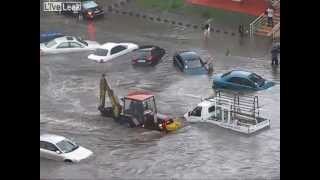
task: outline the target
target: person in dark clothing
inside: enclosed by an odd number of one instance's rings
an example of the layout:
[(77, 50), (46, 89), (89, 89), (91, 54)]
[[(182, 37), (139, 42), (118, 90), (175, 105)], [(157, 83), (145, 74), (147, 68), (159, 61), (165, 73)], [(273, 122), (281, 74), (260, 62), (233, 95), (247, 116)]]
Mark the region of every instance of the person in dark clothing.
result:
[(271, 65), (278, 65), (279, 64), (278, 59), (278, 55), (280, 52), (280, 45), (274, 45), (272, 49), (271, 48), (272, 61)]
[(208, 23), (206, 23), (204, 27), (204, 38), (207, 39), (209, 38), (211, 29), (211, 25)]

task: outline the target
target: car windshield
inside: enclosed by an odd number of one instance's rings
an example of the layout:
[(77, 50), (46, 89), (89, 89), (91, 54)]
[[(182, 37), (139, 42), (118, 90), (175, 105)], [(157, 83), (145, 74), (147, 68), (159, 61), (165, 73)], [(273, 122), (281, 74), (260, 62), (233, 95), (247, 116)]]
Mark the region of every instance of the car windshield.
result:
[(249, 79), (256, 83), (260, 86), (261, 86), (265, 83), (265, 79), (264, 79), (256, 74), (254, 73), (252, 73), (249, 77)]
[(77, 41), (87, 46), (88, 46), (88, 43), (80, 38), (76, 38)]
[(52, 40), (46, 43), (45, 44), (46, 47), (50, 48), (56, 45), (58, 43), (54, 40)]
[(95, 50), (97, 51), (94, 52), (94, 55), (101, 56), (107, 56), (108, 52), (108, 50), (99, 48)]
[(188, 68), (197, 68), (202, 67), (202, 64), (200, 63), (200, 59), (192, 59), (194, 60), (189, 60), (185, 63), (187, 63)]
[(94, 8), (98, 6), (94, 1), (86, 1), (84, 2), (83, 3), (83, 7), (87, 9)]
[(222, 75), (222, 77), (224, 77), (230, 74), (231, 74), (232, 71), (228, 72)]
[(57, 145), (61, 150), (62, 151), (65, 153), (68, 153), (73, 151), (79, 147), (78, 145), (74, 144), (71, 142), (67, 140), (63, 140), (59, 142), (58, 141)]
[(145, 57), (150, 55), (150, 51), (146, 50), (138, 50), (136, 53), (137, 56), (140, 57)]

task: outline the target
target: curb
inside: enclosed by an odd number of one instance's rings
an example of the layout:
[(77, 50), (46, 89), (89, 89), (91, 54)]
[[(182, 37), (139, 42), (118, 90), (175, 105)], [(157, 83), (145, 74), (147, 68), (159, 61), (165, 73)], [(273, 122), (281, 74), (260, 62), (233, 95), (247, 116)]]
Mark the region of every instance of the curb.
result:
[[(118, 3), (114, 3), (114, 4), (108, 6), (108, 11), (112, 13), (113, 12), (117, 14), (127, 15), (132, 16), (137, 18), (141, 18), (152, 21), (156, 22), (161, 23), (161, 22), (173, 25), (177, 25), (182, 26), (188, 28), (196, 29), (200, 29), (201, 31), (202, 24), (195, 24), (185, 23), (178, 21), (166, 19), (167, 18), (156, 17), (142, 13), (131, 11), (127, 11), (118, 9), (118, 7), (123, 6), (127, 3), (128, 3), (132, 0), (123, 0)], [(240, 34), (239, 33), (231, 32), (221, 29), (213, 29), (212, 27), (211, 32), (219, 33), (227, 35), (235, 36), (236, 35), (240, 36)]]

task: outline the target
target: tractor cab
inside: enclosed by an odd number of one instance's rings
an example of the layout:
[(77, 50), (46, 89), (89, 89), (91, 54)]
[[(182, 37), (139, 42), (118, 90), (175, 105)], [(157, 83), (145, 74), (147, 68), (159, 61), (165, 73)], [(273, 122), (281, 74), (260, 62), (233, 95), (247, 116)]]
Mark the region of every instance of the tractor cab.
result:
[(157, 112), (155, 100), (155, 96), (146, 92), (135, 92), (129, 94), (123, 98), (124, 103), (123, 104), (124, 108), (123, 113), (123, 115), (131, 117), (137, 122), (146, 128), (157, 129), (159, 128), (159, 124), (161, 124), (160, 120), (158, 120), (157, 116)]

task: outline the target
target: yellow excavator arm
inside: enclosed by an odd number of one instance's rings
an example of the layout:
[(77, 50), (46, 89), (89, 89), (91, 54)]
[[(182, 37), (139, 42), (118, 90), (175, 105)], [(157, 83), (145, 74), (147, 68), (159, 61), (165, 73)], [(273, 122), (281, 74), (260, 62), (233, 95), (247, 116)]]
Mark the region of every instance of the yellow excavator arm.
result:
[(115, 96), (113, 91), (110, 87), (106, 79), (105, 80), (105, 75), (103, 74), (101, 79), (100, 82), (100, 105), (103, 107), (105, 107), (105, 95), (107, 94), (110, 100), (112, 106), (113, 114), (114, 117), (117, 118), (119, 117), (122, 110), (122, 107), (119, 102), (117, 97)]

